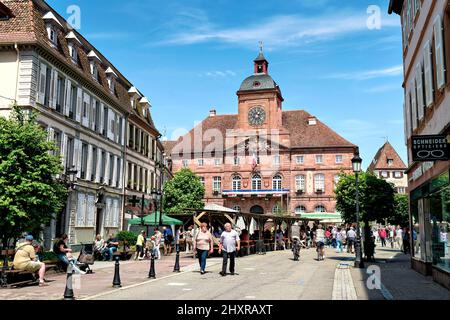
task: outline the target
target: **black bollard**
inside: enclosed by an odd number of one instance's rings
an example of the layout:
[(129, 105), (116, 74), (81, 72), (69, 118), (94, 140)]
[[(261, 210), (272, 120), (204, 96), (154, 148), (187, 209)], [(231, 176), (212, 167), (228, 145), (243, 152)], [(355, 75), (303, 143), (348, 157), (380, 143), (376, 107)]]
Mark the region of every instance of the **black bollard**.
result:
[(148, 276), (148, 278), (152, 278), (154, 279), (156, 278), (155, 271), (155, 261), (154, 252), (152, 248), (151, 257), (151, 261), (150, 268)]
[(115, 255), (115, 270), (113, 282), (113, 287), (116, 288), (120, 288), (121, 286), (119, 263), (120, 255), (118, 254), (119, 255)]
[(180, 250), (179, 249), (179, 245), (176, 245), (176, 258), (173, 272), (180, 272), (179, 258), (179, 254)]
[(73, 268), (71, 264), (69, 264), (67, 268), (67, 272), (66, 285), (64, 295), (64, 300), (74, 300), (73, 288), (73, 284), (72, 277), (74, 272)]

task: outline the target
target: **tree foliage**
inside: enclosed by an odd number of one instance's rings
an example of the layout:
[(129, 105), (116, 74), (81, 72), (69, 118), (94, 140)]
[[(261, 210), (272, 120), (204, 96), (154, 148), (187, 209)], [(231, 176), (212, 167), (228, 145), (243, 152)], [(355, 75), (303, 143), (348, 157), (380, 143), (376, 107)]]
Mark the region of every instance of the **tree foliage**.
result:
[(40, 127), (36, 121), (36, 115), (22, 110), (14, 105), (10, 119), (0, 117), (0, 238), (4, 239), (16, 236), (25, 231), (38, 231), (54, 217), (60, 213), (68, 193), (66, 187), (55, 179), (56, 175), (62, 171), (61, 159), (51, 153), (56, 150), (55, 144), (47, 140), (47, 132)]
[(396, 225), (400, 225), (404, 226), (408, 225), (409, 217), (409, 207), (408, 196), (404, 194), (400, 194), (396, 193), (395, 195), (394, 204), (394, 208), (393, 213), (391, 217), (387, 218), (387, 221), (391, 224)]
[[(394, 190), (393, 185), (382, 179), (377, 178), (375, 175), (368, 173), (361, 173), (359, 176), (359, 188), (360, 220), (365, 222), (381, 220), (391, 217), (394, 211)], [(341, 212), (343, 219), (347, 222), (356, 222), (356, 178), (354, 174), (346, 174), (342, 173), (336, 188), (335, 192), (337, 203), (336, 209)]]
[(175, 174), (172, 180), (168, 181), (165, 186), (164, 197), (164, 212), (173, 214), (182, 213), (187, 209), (203, 209), (204, 205), (202, 201), (205, 193), (205, 189), (198, 176), (196, 176), (189, 168), (185, 168)]

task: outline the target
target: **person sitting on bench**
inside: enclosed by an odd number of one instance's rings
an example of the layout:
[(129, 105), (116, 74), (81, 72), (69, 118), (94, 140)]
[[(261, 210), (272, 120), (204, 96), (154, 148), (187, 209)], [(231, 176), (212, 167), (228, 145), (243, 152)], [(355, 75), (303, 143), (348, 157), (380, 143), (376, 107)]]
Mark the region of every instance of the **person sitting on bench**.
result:
[(21, 243), (17, 246), (16, 251), (14, 258), (13, 265), (15, 270), (19, 270), (34, 273), (38, 273), (39, 277), (39, 287), (48, 286), (44, 280), (45, 271), (46, 269), (45, 264), (36, 260), (36, 254), (35, 249), (32, 244), (34, 239), (32, 235), (27, 235), (25, 238), (25, 242)]
[(70, 263), (75, 271), (76, 272), (81, 274), (85, 274), (87, 273), (83, 271), (78, 268), (75, 261), (74, 257), (72, 255), (72, 249), (68, 248), (67, 244), (68, 238), (67, 234), (63, 234), (60, 239), (56, 241), (53, 249), (59, 260), (62, 261), (67, 267)]

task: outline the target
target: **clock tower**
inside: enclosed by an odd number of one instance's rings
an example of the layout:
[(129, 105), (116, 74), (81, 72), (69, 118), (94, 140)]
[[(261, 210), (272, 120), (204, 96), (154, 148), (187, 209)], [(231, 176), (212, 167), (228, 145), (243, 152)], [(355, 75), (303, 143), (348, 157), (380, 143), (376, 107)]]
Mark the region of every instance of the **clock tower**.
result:
[(243, 81), (237, 94), (238, 98), (238, 117), (239, 129), (246, 130), (260, 130), (282, 129), (282, 103), (284, 100), (279, 87), (269, 74), (268, 69), (269, 63), (266, 59), (261, 48), (258, 56), (254, 61), (254, 74)]

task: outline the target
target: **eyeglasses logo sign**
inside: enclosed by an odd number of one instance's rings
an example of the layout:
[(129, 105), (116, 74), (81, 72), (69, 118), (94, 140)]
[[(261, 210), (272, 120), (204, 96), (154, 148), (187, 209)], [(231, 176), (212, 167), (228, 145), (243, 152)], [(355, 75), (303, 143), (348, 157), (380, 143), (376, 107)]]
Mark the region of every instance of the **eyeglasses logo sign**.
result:
[(435, 135), (431, 136), (412, 136), (412, 149), (413, 161), (423, 162), (426, 161), (446, 161), (450, 159), (450, 150), (447, 136), (443, 135)]

